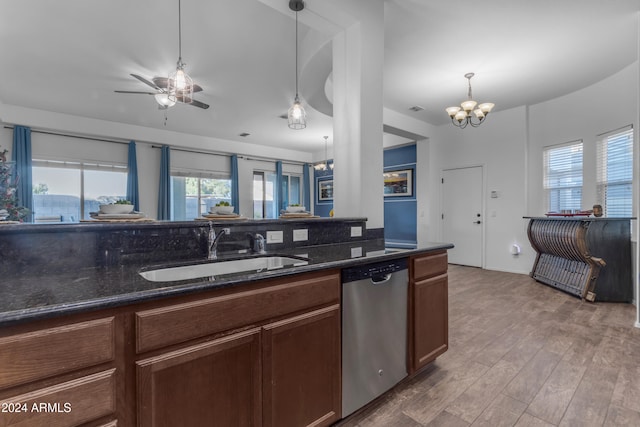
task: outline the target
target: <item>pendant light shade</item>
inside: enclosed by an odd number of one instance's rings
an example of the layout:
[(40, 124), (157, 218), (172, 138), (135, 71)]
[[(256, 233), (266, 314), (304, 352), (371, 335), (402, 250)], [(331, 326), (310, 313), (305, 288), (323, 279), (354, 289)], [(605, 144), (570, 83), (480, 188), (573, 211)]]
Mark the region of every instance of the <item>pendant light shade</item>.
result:
[(290, 9), (296, 12), (295, 43), (295, 81), (296, 93), (293, 105), (288, 109), (288, 125), (290, 129), (298, 130), (306, 128), (306, 113), (300, 101), (298, 91), (298, 11), (305, 9), (303, 0), (290, 0), (289, 5)]

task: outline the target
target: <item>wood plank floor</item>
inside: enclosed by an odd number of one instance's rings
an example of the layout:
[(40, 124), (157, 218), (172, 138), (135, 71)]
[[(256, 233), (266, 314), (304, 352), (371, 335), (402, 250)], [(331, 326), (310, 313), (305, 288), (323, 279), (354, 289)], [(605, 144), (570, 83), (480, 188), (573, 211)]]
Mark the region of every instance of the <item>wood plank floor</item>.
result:
[(415, 378), (399, 386), (364, 410), (337, 424), (341, 427), (362, 426), (414, 427), (419, 426), (518, 426), (640, 426), (640, 329), (633, 327), (636, 311), (632, 304), (588, 303), (534, 281), (529, 276), (450, 265), (449, 277), (450, 349)]

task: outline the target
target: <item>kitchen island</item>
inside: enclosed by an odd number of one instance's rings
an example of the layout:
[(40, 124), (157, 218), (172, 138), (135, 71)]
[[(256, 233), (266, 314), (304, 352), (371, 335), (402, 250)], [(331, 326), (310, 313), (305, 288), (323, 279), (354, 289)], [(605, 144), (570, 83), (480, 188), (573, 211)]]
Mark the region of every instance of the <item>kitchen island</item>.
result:
[[(0, 341), (0, 403), (14, 412), (0, 414), (7, 426), (29, 419), (30, 425), (164, 425), (201, 425), (213, 419), (219, 425), (329, 425), (340, 419), (341, 269), (377, 260), (403, 258), (409, 259), (410, 283), (408, 312), (409, 358), (408, 372), (412, 374), (446, 350), (446, 250), (452, 245), (435, 243), (416, 250), (386, 254), (380, 233), (367, 231), (365, 219), (339, 219), (323, 224), (310, 220), (211, 224), (216, 229), (230, 227), (226, 250), (220, 251), (220, 260), (241, 257), (247, 233), (283, 231), (283, 243), (267, 244), (267, 253), (306, 256), (307, 265), (215, 278), (202, 278), (167, 283), (146, 281), (139, 273), (144, 267), (178, 261), (158, 259), (157, 252), (173, 253), (182, 260), (192, 262), (191, 256), (203, 257), (203, 233), (209, 226), (199, 223), (125, 224), (79, 224), (62, 231), (54, 226), (8, 226), (0, 231), (1, 241), (13, 243), (11, 256), (17, 257), (21, 249), (31, 261), (56, 260), (50, 254), (33, 253), (41, 237), (44, 250), (57, 243), (59, 261), (27, 269), (29, 262), (14, 259), (19, 265), (3, 278)], [(93, 259), (93, 265), (80, 266), (78, 260), (62, 260), (65, 251), (75, 249), (77, 258)], [(307, 241), (287, 242), (293, 230), (307, 229)], [(32, 412), (33, 404), (46, 403), (58, 412)], [(10, 272), (10, 265), (3, 264), (4, 274)], [(146, 254), (144, 247), (155, 249)]]

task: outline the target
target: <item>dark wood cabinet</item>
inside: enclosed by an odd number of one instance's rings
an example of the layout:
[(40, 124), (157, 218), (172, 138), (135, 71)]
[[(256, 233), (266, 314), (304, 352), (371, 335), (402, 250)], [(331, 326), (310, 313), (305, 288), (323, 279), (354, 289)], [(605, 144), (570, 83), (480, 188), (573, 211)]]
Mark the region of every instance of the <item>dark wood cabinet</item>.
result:
[(410, 373), (414, 373), (425, 366), (448, 349), (448, 290), (447, 257), (446, 251), (424, 256), (412, 257), (410, 263), (409, 304), (409, 315), (408, 336), (409, 340), (408, 363)]
[[(341, 396), (340, 377), (340, 276), (337, 270), (272, 280), (230, 292), (150, 308), (135, 312), (136, 334), (136, 349), (141, 359), (136, 362), (137, 416), (139, 426), (265, 426), (327, 426), (339, 420)], [(214, 340), (206, 340), (212, 333)], [(196, 344), (188, 345), (195, 338)]]
[(324, 309), (318, 310), (265, 326), (263, 330), (263, 366), (264, 374), (263, 389), (264, 427), (275, 427), (328, 426), (340, 419), (341, 389), (340, 305), (334, 305)]
[(138, 426), (164, 427), (217, 425), (222, 426), (261, 426), (261, 388), (262, 382), (260, 358), (260, 329), (256, 328), (244, 332), (177, 350), (139, 361), (136, 365), (138, 392)]
[(117, 385), (121, 372), (116, 367), (116, 331), (122, 333), (113, 316), (93, 320), (69, 322), (53, 327), (47, 327), (40, 323), (33, 327), (23, 325), (4, 330), (0, 340), (0, 426), (62, 427), (74, 426), (90, 422), (110, 421), (114, 423), (117, 416)]

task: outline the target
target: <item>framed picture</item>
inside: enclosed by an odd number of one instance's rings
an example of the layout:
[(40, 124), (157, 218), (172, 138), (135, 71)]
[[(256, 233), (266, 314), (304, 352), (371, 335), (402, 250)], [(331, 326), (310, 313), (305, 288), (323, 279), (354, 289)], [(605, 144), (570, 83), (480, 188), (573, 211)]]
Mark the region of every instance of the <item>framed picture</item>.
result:
[(324, 201), (333, 201), (333, 180), (319, 180), (317, 190), (318, 200), (319, 202)]
[(409, 196), (413, 195), (413, 169), (406, 169), (404, 170), (384, 171), (384, 196), (388, 197)]

